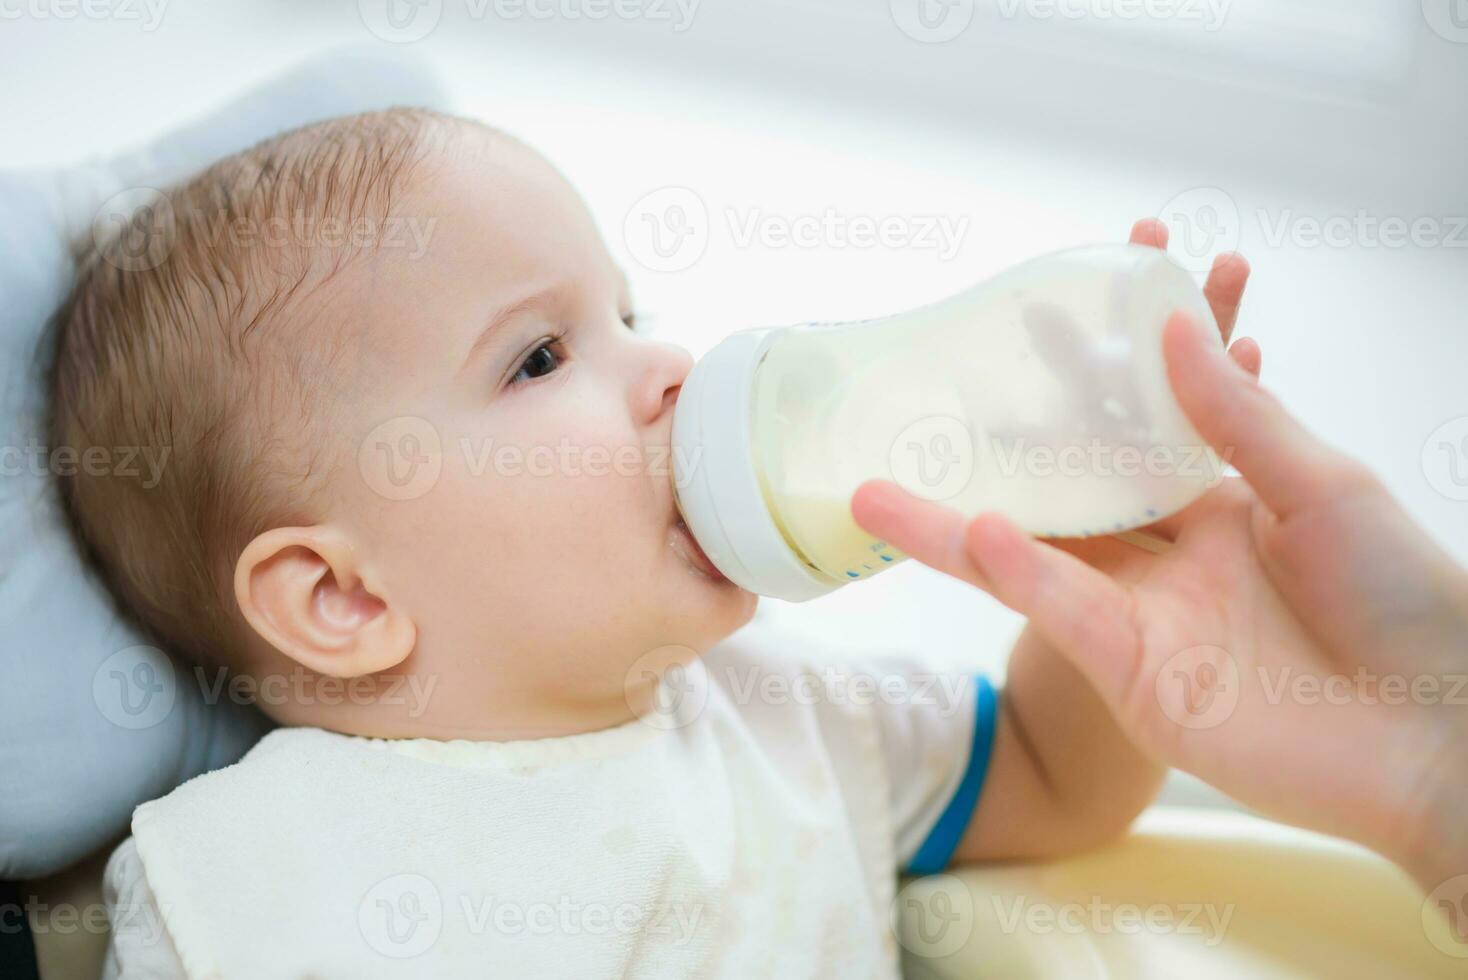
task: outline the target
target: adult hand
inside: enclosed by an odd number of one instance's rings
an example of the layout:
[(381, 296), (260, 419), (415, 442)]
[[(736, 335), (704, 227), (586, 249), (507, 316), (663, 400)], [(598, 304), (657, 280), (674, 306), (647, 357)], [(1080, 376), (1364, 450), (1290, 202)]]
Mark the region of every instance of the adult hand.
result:
[(1042, 543), (995, 513), (969, 520), (880, 480), (864, 485), (852, 500), (853, 516), (862, 527), (929, 565), (977, 585), (1029, 619), (1030, 626), (1090, 680), (1124, 732), (1153, 759), (1194, 773), (1264, 813), (1361, 842), (1400, 862), (1427, 888), (1468, 869), (1468, 766), (1459, 760), (1468, 736), (1467, 690), (1454, 690), (1468, 672), (1468, 577), (1412, 523), (1369, 470), (1318, 442), (1254, 378), (1258, 350), (1225, 355), (1203, 327), (1179, 315), (1166, 326), (1164, 348), (1173, 389), (1196, 429), (1245, 479), (1228, 479), (1182, 512), (1148, 530), (1170, 544), (1158, 554), (1116, 538)]

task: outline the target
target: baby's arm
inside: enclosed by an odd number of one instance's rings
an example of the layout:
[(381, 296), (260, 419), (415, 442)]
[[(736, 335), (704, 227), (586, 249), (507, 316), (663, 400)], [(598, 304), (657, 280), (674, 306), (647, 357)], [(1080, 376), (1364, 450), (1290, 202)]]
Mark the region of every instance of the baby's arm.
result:
[(1071, 664), (1027, 626), (1015, 645), (1001, 696), (991, 757), (982, 795), (953, 858), (958, 861), (1057, 856), (1086, 849), (1122, 834), (1141, 810), (1154, 799), (1166, 770), (1140, 753), (1123, 734), (1094, 688)]

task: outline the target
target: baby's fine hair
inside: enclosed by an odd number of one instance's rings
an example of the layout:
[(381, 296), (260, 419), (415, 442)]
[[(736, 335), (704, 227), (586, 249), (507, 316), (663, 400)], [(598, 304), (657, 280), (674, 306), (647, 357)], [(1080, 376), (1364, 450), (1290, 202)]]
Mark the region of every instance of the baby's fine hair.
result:
[[(312, 523), (313, 499), (339, 456), (328, 448), (336, 397), (352, 384), (351, 332), (321, 292), (340, 268), (374, 250), (411, 175), (461, 120), (420, 109), (394, 109), (325, 121), (287, 132), (214, 164), (198, 175), (162, 193), (79, 256), (75, 287), (54, 320), (49, 429), (52, 464), (70, 527), (126, 613), (165, 646), (193, 661), (246, 669), (248, 629), (233, 594), (234, 565), (249, 540), (272, 527)], [(143, 454), (162, 467), (106, 465)]]

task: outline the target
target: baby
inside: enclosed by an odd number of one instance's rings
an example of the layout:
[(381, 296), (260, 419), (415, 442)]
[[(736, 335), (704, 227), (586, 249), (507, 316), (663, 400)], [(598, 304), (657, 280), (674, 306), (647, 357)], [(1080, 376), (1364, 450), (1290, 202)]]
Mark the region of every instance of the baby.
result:
[(281, 725), (241, 761), (140, 807), (106, 874), (114, 918), (110, 977), (897, 976), (898, 948), (890, 923), (898, 873), (938, 871), (953, 862), (1066, 854), (1120, 834), (1155, 794), (1163, 771), (1133, 748), (1078, 672), (1028, 630), (1014, 649), (1002, 698), (986, 681), (896, 661), (833, 668), (748, 628), (757, 599), (718, 575), (679, 520), (668, 461), (671, 421), (690, 355), (640, 334), (629, 288), (572, 187), (531, 148), (476, 123), (419, 110), (392, 110), (308, 125), (223, 161), (176, 189), (86, 260), (58, 324), (52, 446), (167, 446), (169, 460), (155, 486), (82, 469), (62, 482), (68, 513), (122, 604), (203, 678), (223, 668)]

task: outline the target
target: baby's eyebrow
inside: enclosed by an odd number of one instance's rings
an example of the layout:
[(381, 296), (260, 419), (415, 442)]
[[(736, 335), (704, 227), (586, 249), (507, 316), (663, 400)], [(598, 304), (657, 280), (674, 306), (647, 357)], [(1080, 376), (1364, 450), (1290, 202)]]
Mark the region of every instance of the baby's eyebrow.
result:
[(503, 333), (503, 326), (521, 314), (531, 310), (553, 306), (565, 286), (558, 283), (538, 290), (526, 296), (502, 306), (490, 315), (486, 326), (470, 347), (459, 369), (460, 374), (470, 365), (483, 350), (492, 348)]

